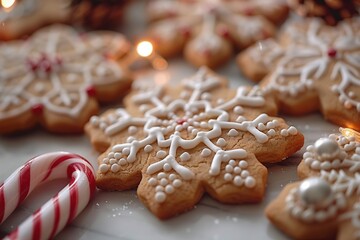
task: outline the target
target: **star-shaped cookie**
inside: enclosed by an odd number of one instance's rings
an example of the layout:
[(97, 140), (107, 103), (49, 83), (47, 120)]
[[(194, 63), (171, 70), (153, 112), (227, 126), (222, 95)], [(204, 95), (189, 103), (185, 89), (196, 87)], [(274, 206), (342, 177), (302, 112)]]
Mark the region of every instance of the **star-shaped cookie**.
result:
[(149, 38), (153, 41), (158, 52), (165, 57), (171, 56), (179, 53), (183, 51), (186, 59), (195, 66), (199, 67), (205, 65), (209, 67), (216, 67), (224, 63), (232, 56), (234, 49), (242, 49), (247, 47), (258, 40), (270, 37), (275, 34), (275, 24), (281, 23), (287, 16), (288, 10), (286, 2), (282, 0), (269, 0), (265, 1), (257, 0), (196, 0), (192, 1), (176, 0), (156, 0), (149, 3), (148, 10), (149, 19), (154, 22), (150, 25), (148, 33)]
[(288, 235), (295, 239), (358, 239), (360, 235), (360, 227), (359, 223), (360, 211), (360, 204), (359, 200), (360, 190), (360, 146), (359, 137), (350, 136), (338, 134), (332, 134), (328, 137), (319, 139), (312, 145), (308, 146), (298, 169), (299, 176), (305, 179), (299, 182), (288, 184), (279, 195), (266, 209), (266, 214), (272, 223)]
[(302, 147), (304, 139), (295, 127), (287, 125), (282, 119), (268, 116), (277, 112), (274, 102), (271, 98), (265, 99), (257, 88), (250, 89), (243, 87), (228, 89), (226, 80), (202, 67), (194, 76), (186, 79), (177, 87), (147, 85), (142, 83), (135, 86), (130, 95), (125, 98), (125, 108), (112, 109), (99, 116), (94, 116), (85, 127), (93, 145), (98, 151), (103, 152), (98, 159), (97, 186), (104, 190), (123, 190), (135, 188), (141, 201), (158, 217), (162, 219), (168, 218), (193, 208), (206, 191), (218, 201), (225, 203), (252, 203), (261, 201), (264, 195), (267, 178), (267, 169), (260, 163), (269, 163), (282, 161)]
[(112, 32), (96, 32), (80, 35), (71, 28), (64, 25), (55, 25), (36, 32), (32, 37), (25, 41), (13, 41), (0, 44), (0, 133), (11, 133), (31, 128), (38, 123), (51, 132), (67, 133), (82, 132), (84, 125), (92, 115), (96, 114), (98, 110), (98, 101), (107, 102), (118, 98), (125, 93), (131, 84), (131, 79), (125, 67), (121, 66), (114, 58), (122, 56), (129, 51), (130, 45), (122, 35)]
[(360, 18), (354, 18), (340, 23), (335, 27), (326, 25), (321, 19), (309, 19), (289, 24), (285, 28), (278, 41), (274, 40), (268, 40), (257, 43), (239, 55), (238, 62), (241, 69), (246, 76), (256, 81), (262, 80), (260, 83), (267, 93), (275, 96), (281, 111), (295, 115), (300, 115), (315, 111), (321, 111), (326, 119), (340, 125), (360, 130)]

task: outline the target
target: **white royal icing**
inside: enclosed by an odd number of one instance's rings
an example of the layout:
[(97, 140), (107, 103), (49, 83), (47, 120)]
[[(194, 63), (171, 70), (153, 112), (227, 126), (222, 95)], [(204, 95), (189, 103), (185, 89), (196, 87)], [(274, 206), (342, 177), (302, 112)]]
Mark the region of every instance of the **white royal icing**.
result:
[[(43, 105), (47, 110), (72, 117), (80, 115), (88, 100), (87, 88), (112, 83), (121, 80), (122, 75), (122, 71), (119, 65), (111, 60), (105, 60), (102, 54), (86, 46), (86, 41), (83, 41), (78, 34), (69, 27), (61, 26), (54, 26), (40, 32), (36, 33), (28, 40), (19, 46), (20, 50), (12, 46), (11, 43), (4, 43), (0, 48), (0, 66), (1, 70), (0, 79), (0, 119), (4, 119), (16, 116), (30, 110), (34, 105), (39, 104)], [(49, 90), (45, 92), (45, 86), (50, 86)], [(30, 92), (29, 89), (34, 89), (35, 93)], [(67, 75), (64, 82), (62, 77)], [(67, 47), (66, 51), (61, 49)], [(98, 41), (102, 41), (100, 36)]]
[[(263, 42), (258, 43), (258, 47), (251, 49), (250, 56), (258, 62), (263, 62), (270, 69), (276, 63), (275, 69), (270, 76), (269, 84), (266, 87), (266, 91), (272, 90), (276, 90), (285, 95), (296, 96), (304, 92), (308, 89), (313, 89), (314, 81), (324, 81), (325, 73), (330, 72), (330, 78), (329, 85), (330, 89), (338, 95), (338, 99), (346, 109), (353, 108), (360, 112), (360, 98), (348, 89), (353, 88), (360, 88), (360, 54), (358, 50), (360, 47), (360, 18), (353, 18), (350, 23), (345, 21), (341, 23), (336, 27), (324, 29), (325, 24), (319, 20), (315, 19), (309, 20), (309, 25), (305, 33), (301, 32), (299, 33), (297, 28), (288, 27), (287, 32), (293, 42), (283, 49), (271, 39)], [(295, 79), (297, 80), (285, 81), (287, 79)], [(340, 83), (334, 80), (340, 78)], [(281, 57), (279, 61), (273, 61)]]
[[(223, 133), (229, 133), (232, 137), (242, 132), (248, 132), (260, 143), (266, 143), (271, 137), (266, 133), (270, 130), (276, 131), (280, 135), (279, 123), (276, 119), (272, 120), (267, 114), (261, 114), (253, 120), (245, 120), (239, 123), (230, 120), (230, 113), (236, 106), (251, 107), (261, 107), (266, 103), (258, 88), (249, 91), (242, 87), (238, 88), (235, 96), (219, 105), (215, 106), (210, 102), (201, 98), (202, 94), (218, 88), (221, 81), (216, 77), (207, 74), (206, 69), (200, 69), (194, 77), (184, 79), (183, 84), (191, 93), (188, 99), (176, 99), (166, 104), (160, 98), (162, 90), (159, 88), (152, 91), (141, 92), (131, 98), (138, 105), (148, 103), (155, 106), (144, 113), (144, 117), (132, 117), (123, 109), (119, 109), (112, 113), (100, 118), (96, 117), (90, 121), (95, 127), (106, 126), (102, 129), (107, 136), (114, 135), (132, 126), (143, 127), (144, 137), (140, 139), (135, 139), (131, 142), (114, 145), (111, 152), (104, 158), (99, 170), (104, 173), (118, 169), (108, 168), (102, 165), (112, 165), (107, 159), (111, 159), (118, 153), (117, 158), (124, 159), (129, 163), (136, 161), (138, 152), (143, 149), (147, 152), (151, 152), (148, 146), (155, 144), (161, 149), (156, 152), (157, 161), (150, 164), (146, 170), (146, 174), (153, 175), (162, 171), (162, 175), (174, 173), (182, 180), (188, 181), (195, 177), (194, 172), (181, 163), (191, 161), (191, 155), (186, 150), (193, 149), (198, 146), (204, 146), (200, 154), (201, 158), (212, 156), (209, 175), (218, 176), (221, 172), (222, 162), (234, 167), (233, 171), (225, 173), (224, 178), (232, 181), (235, 186), (244, 186), (251, 189), (256, 185), (256, 181), (247, 170), (248, 165), (246, 161), (247, 152), (242, 148), (223, 150), (227, 144), (225, 139), (221, 137)], [(162, 188), (155, 195), (155, 200), (160, 202), (165, 201), (166, 195)], [(297, 134), (296, 128), (283, 129), (293, 135)], [(117, 117), (116, 121), (110, 121), (110, 116)], [(262, 130), (258, 129), (260, 122), (264, 126)], [(185, 140), (182, 134), (189, 135)], [(181, 149), (186, 151), (179, 153)], [(174, 188), (178, 185), (174, 182)], [(181, 116), (176, 113), (181, 112)]]

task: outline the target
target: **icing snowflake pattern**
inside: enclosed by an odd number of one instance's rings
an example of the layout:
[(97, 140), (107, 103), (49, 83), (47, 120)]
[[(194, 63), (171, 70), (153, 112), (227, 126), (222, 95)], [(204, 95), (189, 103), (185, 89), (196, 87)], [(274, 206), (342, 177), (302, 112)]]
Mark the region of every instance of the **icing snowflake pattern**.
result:
[[(242, 0), (240, 4), (238, 0), (205, 0), (188, 2), (182, 1), (157, 0), (150, 3), (148, 10), (150, 19), (159, 21), (155, 22), (150, 28), (149, 35), (159, 44), (158, 51), (165, 56), (179, 53), (184, 47), (186, 56), (187, 49), (213, 60), (226, 58), (219, 55), (231, 51), (233, 45), (237, 48), (244, 48), (258, 40), (272, 36), (275, 32), (275, 25), (271, 22), (281, 22), (287, 15), (287, 7), (285, 2), (281, 0), (262, 1), (254, 0), (250, 1), (246, 0)], [(182, 42), (179, 46), (173, 45), (171, 54), (165, 46), (174, 42)], [(208, 61), (208, 66), (212, 67), (211, 61)], [(195, 61), (193, 64), (198, 65)]]
[[(321, 20), (313, 19), (287, 26), (283, 34), (286, 43), (280, 38), (280, 44), (273, 40), (264, 41), (249, 49), (247, 53), (240, 55), (239, 59), (244, 58), (243, 62), (247, 55), (257, 63), (262, 63), (269, 73), (264, 79), (263, 84), (266, 92), (275, 92), (279, 97), (279, 101), (287, 102), (289, 97), (295, 99), (301, 99), (309, 96), (304, 93), (314, 93), (318, 94), (321, 101), (323, 113), (328, 119), (357, 129), (360, 116), (360, 100), (358, 92), (360, 88), (360, 30), (360, 18), (353, 18), (353, 19), (341, 22), (335, 27), (330, 27), (324, 24)], [(347, 110), (352, 117), (344, 116), (342, 122), (337, 118), (332, 118), (330, 112), (324, 103), (329, 102), (328, 95), (332, 98), (337, 98), (339, 107)]]
[(0, 65), (2, 70), (0, 76), (0, 122), (24, 114), (30, 111), (35, 115), (39, 115), (45, 110), (71, 118), (78, 118), (88, 103), (89, 98), (95, 96), (97, 88), (112, 84), (122, 84), (125, 75), (121, 67), (114, 61), (105, 57), (105, 51), (116, 43), (125, 47), (123, 37), (119, 35), (97, 36), (91, 34), (87, 37), (78, 35), (72, 28), (60, 25), (55, 25), (35, 33), (31, 38), (24, 42), (18, 41), (3, 43), (0, 47)]
[[(239, 87), (234, 97), (226, 101), (217, 101), (216, 106), (213, 105), (211, 92), (220, 87), (220, 82), (217, 76), (209, 74), (206, 69), (202, 67), (196, 75), (183, 81), (184, 91), (180, 94), (183, 98), (171, 99), (162, 96), (164, 89), (160, 86), (153, 90), (142, 90), (137, 94), (132, 96), (131, 100), (143, 113), (143, 117), (134, 117), (124, 109), (117, 109), (101, 117), (93, 116), (87, 128), (101, 129), (107, 138), (115, 138), (117, 134), (121, 134), (127, 129), (126, 143), (113, 143), (104, 155), (99, 160), (99, 178), (108, 174), (121, 174), (122, 167), (140, 162), (139, 153), (153, 154), (153, 159), (146, 168), (144, 173), (147, 177), (142, 180), (147, 179), (144, 185), (153, 187), (155, 201), (160, 204), (166, 201), (169, 195), (171, 195), (186, 182), (195, 181), (197, 173), (190, 166), (194, 159), (194, 149), (198, 149), (199, 157), (203, 159), (211, 158), (206, 175), (213, 177), (221, 176), (227, 183), (231, 183), (237, 187), (253, 188), (258, 184), (256, 179), (252, 175), (247, 158), (249, 154), (247, 150), (236, 145), (227, 150), (225, 136), (229, 138), (236, 138), (246, 133), (251, 134), (258, 144), (263, 144), (276, 135), (280, 135), (284, 139), (293, 136), (300, 136), (295, 127), (286, 127), (277, 119), (272, 118), (263, 112), (251, 120), (244, 117), (245, 108), (260, 108), (265, 105), (265, 100), (257, 87), (250, 90), (244, 87)], [(234, 112), (237, 117), (234, 120), (229, 112)], [(141, 130), (143, 133), (139, 139), (138, 134)]]

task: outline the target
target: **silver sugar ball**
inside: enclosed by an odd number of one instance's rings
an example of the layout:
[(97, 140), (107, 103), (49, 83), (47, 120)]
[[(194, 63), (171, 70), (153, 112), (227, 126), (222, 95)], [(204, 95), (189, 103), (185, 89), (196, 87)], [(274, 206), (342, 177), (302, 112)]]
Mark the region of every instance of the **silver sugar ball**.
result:
[(336, 158), (339, 154), (340, 153), (340, 149), (338, 144), (336, 141), (329, 138), (321, 138), (317, 140), (314, 145), (316, 150), (317, 155), (320, 157), (320, 160), (332, 160)]
[(298, 192), (303, 203), (307, 205), (312, 205), (316, 207), (324, 207), (328, 205), (333, 199), (333, 192), (331, 187), (329, 183), (323, 179), (314, 177), (305, 180), (300, 184)]

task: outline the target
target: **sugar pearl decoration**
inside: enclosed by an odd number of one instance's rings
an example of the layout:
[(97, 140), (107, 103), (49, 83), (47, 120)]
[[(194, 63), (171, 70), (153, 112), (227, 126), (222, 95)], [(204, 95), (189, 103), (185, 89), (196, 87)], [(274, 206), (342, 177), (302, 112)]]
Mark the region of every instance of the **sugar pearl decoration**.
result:
[(299, 189), (299, 194), (302, 201), (307, 205), (312, 205), (316, 207), (321, 207), (325, 206), (330, 203), (333, 198), (333, 192), (329, 183), (324, 180), (325, 179), (318, 178), (312, 177), (314, 178), (309, 178), (305, 180), (300, 184)]
[(336, 141), (329, 138), (320, 138), (314, 144), (316, 152), (321, 160), (330, 160), (334, 159), (339, 155), (340, 151), (340, 149), (338, 144)]

